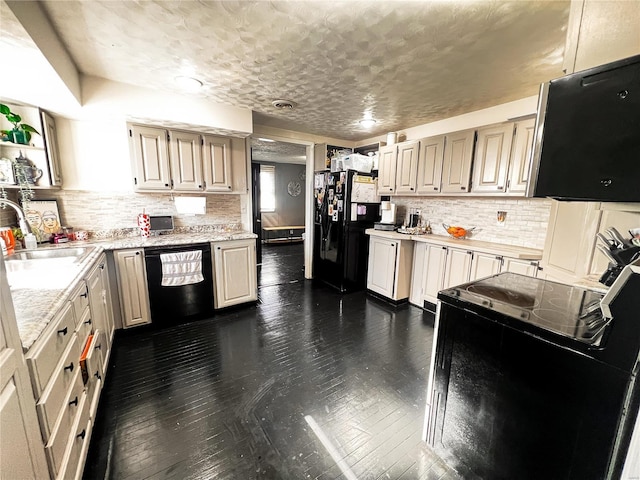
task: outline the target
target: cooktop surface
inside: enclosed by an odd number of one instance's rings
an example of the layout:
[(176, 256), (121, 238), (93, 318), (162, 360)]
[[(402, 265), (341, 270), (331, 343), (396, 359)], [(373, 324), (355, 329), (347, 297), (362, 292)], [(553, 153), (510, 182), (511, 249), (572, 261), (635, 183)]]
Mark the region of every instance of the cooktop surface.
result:
[(503, 273), (446, 290), (442, 293), (508, 316), (538, 328), (591, 345), (598, 343), (608, 320), (602, 314), (599, 304), (604, 294), (579, 287), (558, 283), (512, 273)]

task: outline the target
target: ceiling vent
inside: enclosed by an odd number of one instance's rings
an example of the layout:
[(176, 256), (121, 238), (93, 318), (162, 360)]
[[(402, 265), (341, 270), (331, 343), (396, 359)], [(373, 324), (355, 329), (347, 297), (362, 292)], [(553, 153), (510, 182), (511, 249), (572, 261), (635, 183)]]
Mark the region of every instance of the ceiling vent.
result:
[(272, 102), (272, 105), (276, 108), (282, 110), (293, 110), (296, 105), (296, 103), (289, 100), (287, 100), (279, 99)]

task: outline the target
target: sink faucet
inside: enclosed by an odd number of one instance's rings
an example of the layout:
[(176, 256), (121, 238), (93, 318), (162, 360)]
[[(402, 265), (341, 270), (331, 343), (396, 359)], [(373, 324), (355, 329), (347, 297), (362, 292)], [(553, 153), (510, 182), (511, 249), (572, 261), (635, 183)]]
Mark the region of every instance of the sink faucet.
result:
[(27, 221), (23, 210), (20, 205), (10, 200), (4, 198), (0, 198), (0, 205), (7, 205), (13, 208), (16, 212), (18, 217), (19, 223), (20, 228), (24, 236), (25, 234), (33, 233)]

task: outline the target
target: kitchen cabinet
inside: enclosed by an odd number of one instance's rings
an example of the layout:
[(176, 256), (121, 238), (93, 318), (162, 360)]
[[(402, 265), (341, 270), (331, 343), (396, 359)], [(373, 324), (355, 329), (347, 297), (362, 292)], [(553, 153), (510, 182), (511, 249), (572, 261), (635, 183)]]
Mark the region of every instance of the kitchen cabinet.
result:
[(116, 269), (116, 275), (118, 283), (118, 289), (121, 311), (122, 324), (124, 328), (150, 323), (151, 319), (146, 278), (146, 272), (143, 249), (125, 249), (114, 251), (114, 258)]
[(525, 196), (533, 147), (535, 119), (529, 118), (521, 121), (499, 124), (483, 128), (478, 130), (473, 169), (472, 193), (478, 194)]
[(418, 164), (420, 145), (420, 141), (408, 141), (397, 145), (395, 192), (396, 195), (407, 194), (412, 194), (416, 193), (416, 188)]
[(468, 282), (470, 277), (472, 260), (473, 260), (474, 252), (456, 248), (448, 248), (447, 253), (443, 288), (448, 288)]
[(23, 355), (22, 346), (13, 309), (13, 303), (6, 275), (4, 260), (0, 258), (0, 433), (0, 471), (3, 479), (40, 479), (48, 477), (48, 470), (38, 421), (34, 407), (34, 398), (27, 368)]
[(479, 251), (475, 251), (472, 247), (468, 248), (460, 248), (447, 246), (421, 241), (417, 242), (413, 265), (410, 302), (421, 307), (425, 307), (425, 302), (432, 304), (432, 309), (438, 302), (437, 296), (439, 291), (498, 273), (508, 271), (535, 277), (538, 271), (538, 262), (525, 259), (516, 258)]
[(441, 192), (449, 194), (463, 194), (470, 192), (471, 176), (471, 167), (473, 159), (474, 146), (475, 142), (475, 130), (466, 130), (446, 135), (443, 164)]
[(397, 154), (397, 145), (393, 145), (380, 147), (379, 156), (378, 187), (378, 195), (390, 195), (395, 193)]
[(62, 173), (60, 163), (60, 158), (56, 127), (54, 118), (47, 112), (40, 110), (43, 137), (45, 144), (46, 153), (48, 162), (50, 181), (51, 186), (62, 187)]
[(257, 275), (256, 252), (256, 239), (251, 239), (217, 242), (212, 242), (213, 256), (214, 284), (215, 293), (213, 306), (217, 309), (257, 300)]
[(426, 195), (439, 194), (441, 190), (442, 172), (444, 158), (445, 138), (444, 134), (439, 136), (425, 138), (420, 140), (420, 150), (418, 158), (418, 163), (416, 193), (420, 195)]
[(501, 193), (506, 191), (507, 178), (514, 128), (514, 123), (504, 123), (478, 129), (473, 170), (472, 192), (477, 193)]
[(101, 331), (104, 335), (104, 343), (101, 347), (103, 350), (103, 357), (108, 361), (112, 339), (114, 332), (114, 322), (110, 299), (111, 295), (108, 277), (108, 268), (106, 260), (106, 255), (102, 254), (94, 267), (87, 276), (86, 281), (91, 318), (93, 326), (93, 331)]
[(203, 150), (205, 191), (210, 192), (226, 192), (232, 190), (231, 151), (231, 139), (217, 136), (207, 135), (203, 137)]
[(368, 289), (394, 301), (400, 301), (408, 299), (410, 291), (411, 273), (411, 264), (413, 260), (413, 242), (409, 240), (398, 240), (382, 237), (370, 236), (367, 283)]
[(246, 169), (246, 149), (244, 139), (202, 134), (195, 132), (172, 130), (133, 124), (129, 126), (130, 147), (134, 174), (135, 191), (203, 192), (210, 193), (246, 193), (248, 188)]

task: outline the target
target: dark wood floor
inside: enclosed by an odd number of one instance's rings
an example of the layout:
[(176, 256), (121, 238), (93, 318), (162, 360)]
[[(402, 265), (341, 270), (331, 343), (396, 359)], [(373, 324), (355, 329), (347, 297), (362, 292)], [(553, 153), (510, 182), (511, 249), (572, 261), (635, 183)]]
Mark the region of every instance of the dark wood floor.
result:
[(274, 245), (265, 248), (257, 304), (219, 313), (211, 318), (157, 330), (136, 330), (117, 335), (83, 478), (138, 479), (424, 479), (455, 478), (420, 440), (433, 329), (433, 316), (411, 306), (393, 307), (362, 292), (342, 296), (330, 288), (303, 279), (302, 245)]

